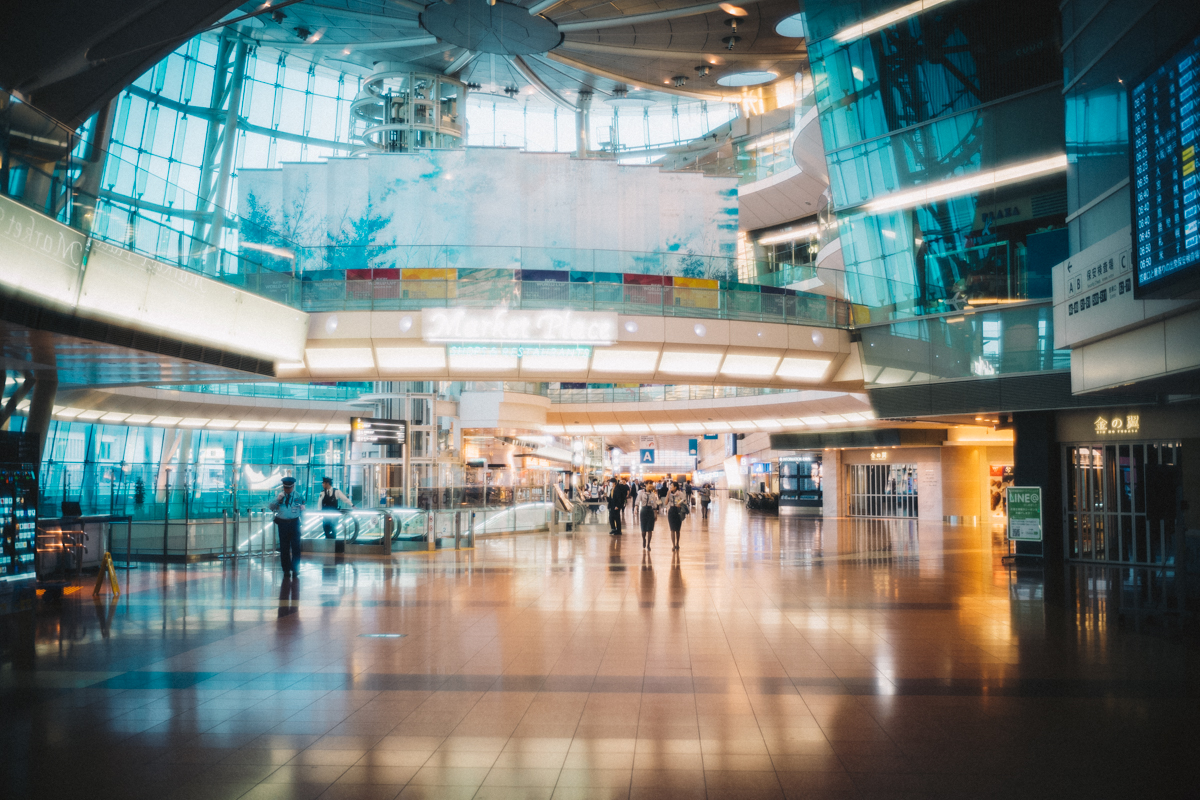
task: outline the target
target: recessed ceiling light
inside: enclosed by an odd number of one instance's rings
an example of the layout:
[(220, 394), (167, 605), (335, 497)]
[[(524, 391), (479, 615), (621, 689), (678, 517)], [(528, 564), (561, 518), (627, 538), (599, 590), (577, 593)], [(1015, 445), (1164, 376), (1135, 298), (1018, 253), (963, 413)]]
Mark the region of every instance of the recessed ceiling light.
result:
[(778, 78), (778, 73), (766, 71), (746, 71), (723, 76), (717, 79), (717, 84), (728, 87), (739, 87), (760, 85), (768, 83)]
[(704, 422), (703, 424), (706, 431), (713, 432), (718, 432), (729, 431), (732, 427), (726, 422), (720, 421)]
[(647, 350), (598, 349), (593, 352), (591, 371), (602, 372), (629, 373), (654, 373), (660, 355), (657, 351)]
[(650, 426), (645, 424), (622, 424), (623, 431), (627, 433), (650, 433)]
[(597, 424), (593, 426), (596, 433), (617, 433), (621, 432), (621, 425), (617, 424)]
[(521, 356), (520, 364), (522, 371), (535, 372), (582, 372), (588, 369), (588, 356), (585, 352), (578, 354), (533, 354)]
[(237, 420), (219, 419), (211, 419), (206, 427), (214, 429), (232, 429), (237, 424)]
[(310, 348), (305, 351), (306, 359), (310, 369), (317, 370), (361, 371), (374, 369), (375, 365), (373, 353), (370, 348)]
[(266, 423), (265, 429), (268, 431), (277, 432), (289, 432), (294, 430), (297, 424), (293, 422), (277, 421), (276, 421)]
[(126, 418), (125, 423), (127, 425), (146, 425), (151, 423), (155, 415), (149, 414), (136, 414), (134, 415), (130, 415)]
[(672, 374), (697, 375), (716, 375), (724, 354), (718, 353), (686, 352), (664, 351), (659, 366), (661, 372)]
[(704, 425), (701, 423), (684, 423), (678, 423), (678, 427), (681, 432), (704, 432)]
[(444, 370), (446, 365), (445, 347), (413, 347), (411, 348), (376, 348), (375, 352), (378, 366), (381, 371), (404, 372), (423, 370)]
[(592, 425), (580, 424), (574, 425), (565, 425), (565, 432), (571, 434), (591, 433), (593, 429)]
[(106, 413), (102, 410), (89, 410), (81, 411), (76, 417), (76, 419), (90, 421), (98, 419)]
[(109, 412), (104, 414), (99, 420), (106, 423), (115, 423), (123, 421), (127, 419), (129, 415), (125, 413), (115, 412)]
[(651, 423), (649, 426), (652, 431), (658, 433), (672, 433), (677, 431), (676, 425), (672, 423)]
[(151, 424), (162, 426), (173, 426), (178, 425), (183, 418), (174, 416), (158, 416), (153, 419)]
[(235, 428), (239, 430), (261, 430), (267, 426), (265, 421), (242, 420), (236, 424)]
[(518, 357), (514, 355), (507, 355), (496, 353), (459, 353), (451, 352), (449, 356), (449, 364), (452, 371), (474, 371), (487, 372), (516, 370), (518, 366)]
[(350, 423), (330, 423), (325, 426), (325, 431), (328, 433), (349, 433), (351, 429)]
[(817, 380), (823, 377), (829, 366), (831, 360), (792, 358), (784, 358), (776, 373), (777, 377), (793, 380)]
[(777, 356), (771, 356), (736, 354), (731, 354), (726, 356), (721, 368), (721, 374), (735, 375), (751, 377), (770, 377), (781, 359)]

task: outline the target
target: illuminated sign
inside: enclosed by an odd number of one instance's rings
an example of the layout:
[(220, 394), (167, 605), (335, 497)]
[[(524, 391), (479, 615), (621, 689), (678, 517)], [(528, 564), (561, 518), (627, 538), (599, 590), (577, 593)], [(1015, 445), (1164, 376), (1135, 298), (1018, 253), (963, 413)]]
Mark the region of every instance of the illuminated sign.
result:
[(1102, 414), (1094, 420), (1094, 430), (1097, 435), (1136, 435), (1140, 433), (1140, 414)]
[(1200, 38), (1194, 39), (1148, 77), (1130, 88), (1130, 171), (1133, 188), (1132, 217), (1135, 267), (1134, 273), (1137, 298), (1143, 290), (1177, 288), (1181, 282), (1195, 280), (1200, 266), (1200, 173), (1197, 169), (1197, 151), (1200, 146)]
[(435, 343), (528, 344), (554, 345), (610, 345), (617, 340), (617, 314), (610, 312), (580, 312), (568, 309), (560, 310), (524, 310), (448, 308), (444, 309), (426, 309), (422, 311), (422, 329), (424, 341)]
[(887, 461), (889, 454), (887, 451), (875, 452), (871, 452), (870, 457), (872, 461)]
[(406, 421), (355, 417), (351, 419), (351, 441), (367, 444), (388, 445), (404, 445), (406, 437)]

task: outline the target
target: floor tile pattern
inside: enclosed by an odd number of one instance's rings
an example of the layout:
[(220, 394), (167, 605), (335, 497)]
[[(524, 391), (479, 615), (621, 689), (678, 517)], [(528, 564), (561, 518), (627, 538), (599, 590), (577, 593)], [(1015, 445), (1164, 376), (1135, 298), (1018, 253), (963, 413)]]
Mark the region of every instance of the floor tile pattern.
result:
[(156, 800), (356, 798), (941, 798), (1030, 797), (1200, 796), (1196, 775), (1197, 649), (1163, 615), (1128, 602), (1130, 575), (1118, 570), (1067, 570), (1065, 604), (1045, 603), (1046, 576), (1040, 568), (1003, 565), (1004, 541), (995, 530), (889, 521), (762, 517), (725, 502), (709, 521), (688, 518), (679, 554), (661, 534), (646, 552), (637, 536), (610, 537), (599, 527), (557, 536), (534, 534), (481, 540), (473, 551), (397, 554), (390, 558), (305, 557), (299, 579), (285, 582), (274, 559), (130, 570), (124, 595), (93, 602), (88, 589), (38, 607), (34, 671), (0, 668), (0, 784), (6, 797), (59, 798), (71, 795)]

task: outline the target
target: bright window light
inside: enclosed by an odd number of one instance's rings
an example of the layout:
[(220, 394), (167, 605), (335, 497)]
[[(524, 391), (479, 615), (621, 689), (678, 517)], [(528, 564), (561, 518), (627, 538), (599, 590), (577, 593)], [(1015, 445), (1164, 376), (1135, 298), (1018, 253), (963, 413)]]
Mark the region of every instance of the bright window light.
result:
[(106, 423), (117, 423), (126, 420), (129, 416), (128, 414), (117, 412), (107, 412), (99, 420)]
[(232, 429), (237, 424), (237, 420), (217, 419), (212, 419), (206, 427), (214, 429)]
[(891, 209), (912, 207), (933, 201), (998, 187), (1044, 175), (1065, 171), (1067, 167), (1067, 158), (1065, 154), (1012, 166), (988, 172), (979, 173), (963, 178), (930, 184), (916, 189), (893, 193), (866, 204), (866, 210), (873, 213)]
[(815, 237), (819, 232), (817, 225), (813, 225), (791, 231), (786, 231), (766, 236), (756, 242), (761, 245), (767, 245), (788, 242)]
[(325, 431), (328, 433), (349, 433), (351, 429), (350, 423), (330, 423), (325, 426)]
[(659, 357), (658, 351), (642, 350), (598, 349), (593, 353), (592, 364), (592, 370), (599, 372), (634, 373), (654, 373)]
[(722, 353), (686, 352), (664, 351), (659, 366), (659, 371), (670, 374), (697, 375), (711, 376), (716, 375), (723, 357)]
[(578, 434), (591, 433), (593, 429), (591, 425), (581, 424), (577, 424), (573, 425), (565, 425), (565, 432), (569, 434)]
[(623, 431), (627, 433), (650, 433), (650, 426), (645, 424), (623, 424), (622, 427)]
[(780, 378), (794, 380), (818, 380), (823, 377), (832, 361), (819, 359), (784, 358), (775, 375)]
[(538, 354), (522, 355), (521, 360), (521, 371), (536, 372), (583, 372), (588, 370), (588, 355), (582, 354)]
[(449, 362), (451, 370), (477, 372), (512, 371), (516, 370), (518, 366), (518, 356), (495, 353), (460, 353), (452, 352), (449, 356)]
[(295, 432), (309, 432), (311, 433), (324, 432), (326, 425), (323, 423), (298, 423), (295, 427)]
[(210, 418), (184, 418), (178, 423), (180, 427), (195, 428), (200, 428), (205, 426), (210, 422)]
[(833, 38), (839, 42), (847, 42), (867, 35), (875, 31), (922, 12), (951, 1), (952, 0), (916, 0), (916, 1), (880, 15), (872, 17), (850, 26), (834, 34)]
[(235, 427), (238, 430), (261, 430), (266, 427), (267, 422), (261, 421), (242, 420), (237, 423)]
[(726, 432), (731, 430), (731, 427), (729, 423), (721, 421), (717, 421), (713, 422), (707, 422), (703, 423), (705, 430), (709, 432)]
[(182, 421), (182, 417), (172, 416), (158, 416), (153, 419), (151, 424), (161, 426), (176, 426)]
[(151, 423), (155, 415), (149, 414), (135, 414), (127, 417), (124, 424), (135, 426), (142, 425), (147, 425)]
[(673, 433), (677, 431), (676, 425), (669, 423), (651, 423), (649, 426), (652, 432), (661, 433)]
[(266, 424), (265, 428), (267, 431), (278, 432), (286, 432), (293, 431), (297, 424), (293, 422), (275, 421)]
[(375, 348), (377, 366), (381, 371), (398, 372), (403, 372), (429, 370), (443, 370), (446, 366), (446, 355), (444, 347), (415, 347), (411, 348)]
[(373, 370), (375, 366), (374, 357), (370, 348), (311, 348), (305, 350), (308, 366), (314, 370), (323, 370), (356, 371)]
[(86, 410), (80, 412), (75, 419), (88, 421), (97, 420), (106, 413), (101, 410)]
[(770, 377), (781, 359), (777, 356), (770, 356), (735, 354), (731, 354), (726, 356), (721, 368), (721, 374), (754, 377)]

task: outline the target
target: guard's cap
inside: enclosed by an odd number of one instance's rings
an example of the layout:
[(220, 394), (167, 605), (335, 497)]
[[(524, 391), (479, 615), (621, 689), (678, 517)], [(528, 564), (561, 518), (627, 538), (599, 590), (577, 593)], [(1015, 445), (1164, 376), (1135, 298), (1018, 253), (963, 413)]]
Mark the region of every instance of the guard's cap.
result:
[(328, 476), (324, 476), (322, 479), (322, 483), (327, 483), (331, 484), (333, 483), (332, 478)]
[(281, 479), (281, 484), (285, 486), (294, 486), (297, 480), (293, 477), (289, 476)]

